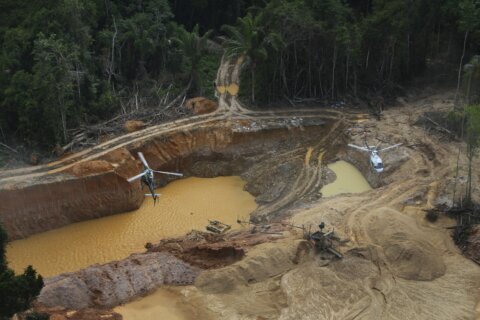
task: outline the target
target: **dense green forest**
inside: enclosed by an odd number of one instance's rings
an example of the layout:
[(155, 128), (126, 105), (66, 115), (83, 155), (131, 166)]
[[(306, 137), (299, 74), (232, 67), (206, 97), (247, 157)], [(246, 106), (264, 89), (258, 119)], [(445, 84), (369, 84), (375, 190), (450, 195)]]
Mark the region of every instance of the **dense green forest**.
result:
[(33, 301), (39, 293), (43, 285), (43, 278), (37, 274), (35, 270), (30, 265), (26, 268), (23, 274), (19, 275), (15, 275), (13, 271), (8, 266), (6, 258), (7, 234), (0, 224), (0, 310), (0, 320), (8, 320), (16, 313), (28, 309)]
[[(333, 101), (350, 97), (365, 98), (370, 94), (390, 94), (433, 65), (443, 66), (453, 86), (457, 86), (456, 72), (477, 75), (478, 63), (469, 71), (463, 68), (480, 50), (480, 2), (476, 0), (270, 0), (263, 1), (181, 0), (40, 0), (31, 2), (8, 0), (0, 0), (0, 142), (49, 150), (58, 145), (65, 145), (71, 138), (71, 130), (83, 124), (91, 124), (140, 108), (160, 108), (184, 91), (189, 96), (213, 96), (213, 83), (222, 53), (228, 56), (246, 55), (246, 62), (242, 76), (241, 94), (246, 102), (260, 106), (284, 100), (293, 101), (315, 99)], [(478, 80), (474, 79), (467, 84), (469, 95), (477, 95)], [(466, 86), (463, 79), (458, 85), (462, 89)]]

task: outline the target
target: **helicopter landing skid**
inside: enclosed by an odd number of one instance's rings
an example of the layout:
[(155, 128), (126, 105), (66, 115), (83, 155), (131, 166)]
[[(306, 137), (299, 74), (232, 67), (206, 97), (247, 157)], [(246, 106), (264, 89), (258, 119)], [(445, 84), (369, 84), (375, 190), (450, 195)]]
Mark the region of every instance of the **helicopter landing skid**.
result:
[(155, 195), (149, 194), (145, 194), (145, 196), (155, 197), (159, 197), (161, 195), (159, 194), (153, 194)]

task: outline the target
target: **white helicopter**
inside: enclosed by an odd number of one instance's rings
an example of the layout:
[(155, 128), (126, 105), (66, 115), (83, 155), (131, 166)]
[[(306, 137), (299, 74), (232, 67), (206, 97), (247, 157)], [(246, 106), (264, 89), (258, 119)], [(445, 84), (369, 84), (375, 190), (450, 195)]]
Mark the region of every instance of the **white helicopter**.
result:
[(369, 146), (365, 141), (365, 147), (362, 147), (351, 144), (347, 145), (351, 147), (357, 149), (361, 151), (368, 152), (370, 153), (370, 162), (374, 170), (378, 173), (380, 173), (384, 171), (384, 167), (383, 162), (379, 155), (379, 152), (384, 151), (395, 148), (401, 145), (402, 145), (402, 143), (396, 144), (379, 150), (377, 146)]
[(150, 194), (144, 194), (147, 196), (152, 196), (154, 200), (154, 206), (159, 195), (155, 193), (155, 189), (156, 189), (154, 177), (154, 172), (157, 173), (176, 176), (183, 177), (183, 174), (179, 173), (162, 171), (154, 170), (150, 168), (142, 152), (138, 152), (139, 159), (140, 159), (144, 166), (144, 171), (141, 173), (126, 180), (130, 183), (140, 178), (141, 178), (141, 182), (145, 184), (150, 190)]

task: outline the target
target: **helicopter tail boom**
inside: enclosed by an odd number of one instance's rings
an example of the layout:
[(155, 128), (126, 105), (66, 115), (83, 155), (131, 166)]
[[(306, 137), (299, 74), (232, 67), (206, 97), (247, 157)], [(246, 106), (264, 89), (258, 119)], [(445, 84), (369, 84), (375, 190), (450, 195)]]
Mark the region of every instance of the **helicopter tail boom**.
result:
[(151, 170), (154, 172), (168, 175), (172, 175), (176, 176), (183, 177), (183, 174), (179, 173), (169, 172), (163, 171)]

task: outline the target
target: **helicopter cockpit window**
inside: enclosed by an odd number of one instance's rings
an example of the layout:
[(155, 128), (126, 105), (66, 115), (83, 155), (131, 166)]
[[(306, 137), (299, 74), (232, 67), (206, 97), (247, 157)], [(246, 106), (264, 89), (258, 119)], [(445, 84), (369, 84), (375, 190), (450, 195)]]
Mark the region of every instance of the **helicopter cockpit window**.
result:
[(377, 163), (378, 164), (374, 165), (374, 168), (379, 169), (383, 169), (383, 164), (381, 163)]

